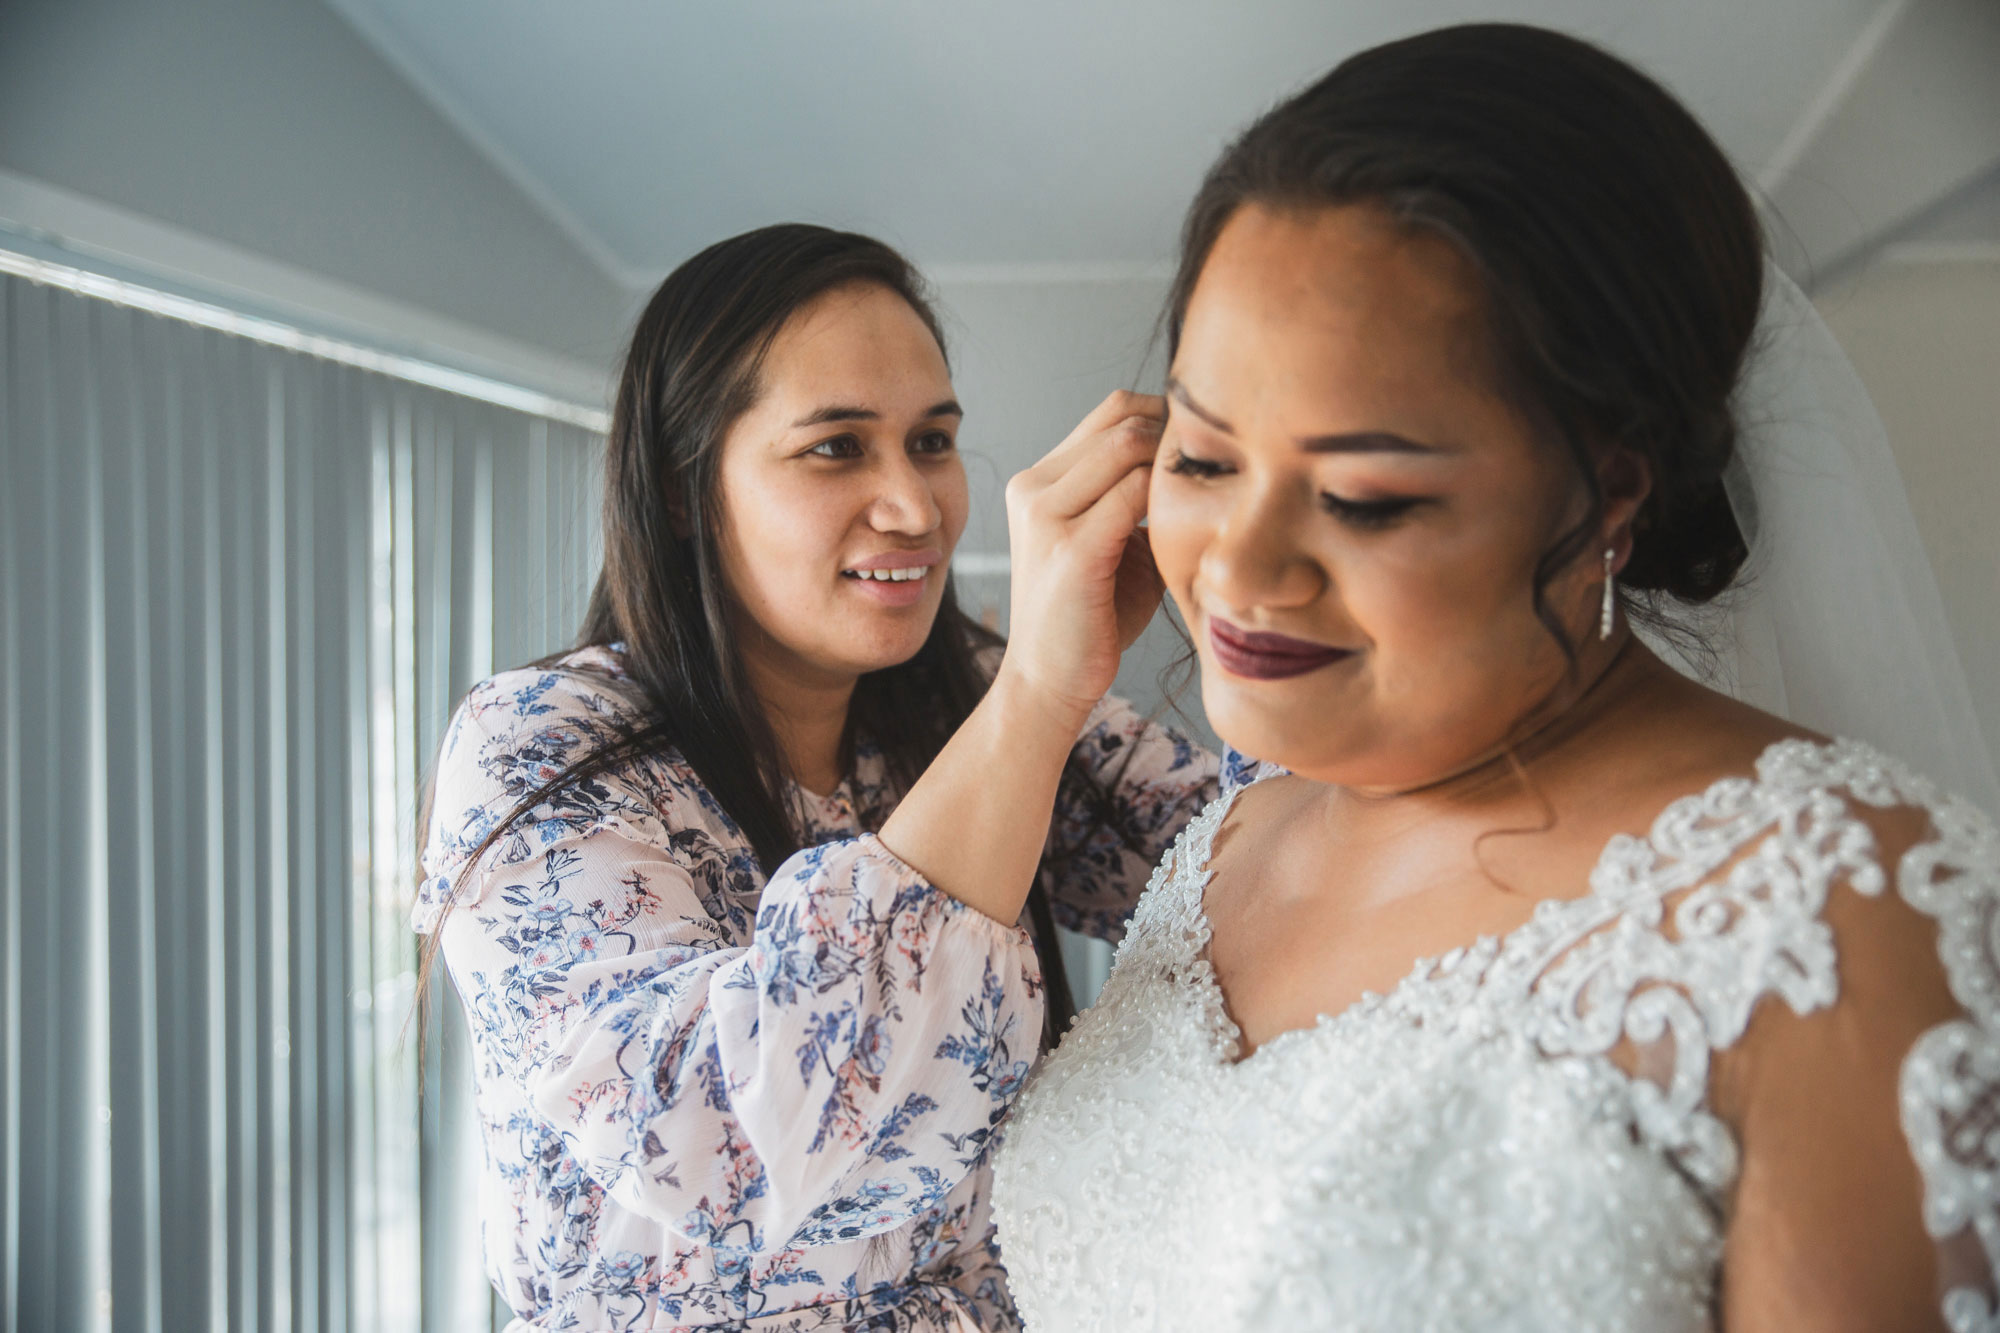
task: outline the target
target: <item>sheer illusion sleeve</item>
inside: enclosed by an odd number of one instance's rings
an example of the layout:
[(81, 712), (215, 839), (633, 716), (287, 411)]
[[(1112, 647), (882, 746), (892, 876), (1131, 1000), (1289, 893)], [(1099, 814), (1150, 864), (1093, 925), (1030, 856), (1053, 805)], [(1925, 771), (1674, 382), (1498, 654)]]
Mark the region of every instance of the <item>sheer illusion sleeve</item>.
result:
[(676, 762), (632, 764), (535, 808), (474, 865), (465, 857), (512, 803), (604, 735), (615, 707), (574, 676), (512, 672), (461, 709), (442, 752), (417, 926), (443, 929), (443, 950), (489, 1068), (518, 1083), (573, 1156), (573, 1164), (621, 1203), (695, 1242), (752, 1254), (872, 1235), (900, 1226), (933, 1205), (978, 1162), (993, 1127), (1026, 1073), (1041, 1023), (1041, 979), (1029, 937), (943, 895), (869, 834), (800, 851), (760, 884), (753, 858), (692, 775)]
[(1051, 852), (1044, 873), (1055, 920), (1065, 927), (1112, 942), (1121, 939), (1134, 906), (1160, 859), (1189, 820), (1220, 793), (1222, 764), (1216, 756), (1170, 728), (1142, 717), (1126, 700), (1108, 695), (1092, 712), (1074, 752), (1095, 780), (1095, 793), (1066, 782), (1060, 795), (1051, 831)]
[(1851, 786), (1852, 835), (1819, 923), (1836, 964), (1837, 991), (1823, 1007), (1767, 1004), (1718, 1070), (1717, 1103), (1738, 1122), (1743, 1154), (1723, 1268), (1724, 1326), (1732, 1330), (1811, 1328), (1992, 1330), (2000, 1327), (1994, 1274), (2000, 1267), (2000, 954), (2000, 837), (1984, 814), (1893, 768)]

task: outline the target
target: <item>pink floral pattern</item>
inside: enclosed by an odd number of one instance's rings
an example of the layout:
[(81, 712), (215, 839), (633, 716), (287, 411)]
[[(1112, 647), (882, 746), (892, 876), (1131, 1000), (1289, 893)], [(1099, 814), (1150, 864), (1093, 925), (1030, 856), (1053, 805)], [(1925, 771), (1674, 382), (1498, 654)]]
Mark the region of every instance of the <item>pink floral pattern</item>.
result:
[[(615, 653), (588, 648), (554, 669), (504, 672), (469, 693), (443, 744), (415, 928), (444, 930), (444, 955), (471, 1022), (486, 1156), (483, 1217), (489, 1274), (508, 1303), (537, 1329), (923, 1330), (1017, 1328), (988, 1214), (988, 1145), (1034, 1059), (1042, 1018), (1042, 979), (1027, 930), (994, 922), (933, 888), (867, 831), (896, 803), (879, 754), (861, 743), (853, 777), (828, 798), (798, 792), (810, 845), (765, 877), (738, 829), (674, 753), (628, 765), (538, 805), (473, 866), (466, 858), (524, 794), (615, 733), (628, 713)], [(1047, 873), (1060, 921), (1114, 939), (1162, 851), (1217, 790), (1216, 759), (1109, 698), (1093, 714), (1079, 746), (1143, 845), (1131, 848), (1081, 810), (1059, 809), (1053, 840), (1079, 848)]]

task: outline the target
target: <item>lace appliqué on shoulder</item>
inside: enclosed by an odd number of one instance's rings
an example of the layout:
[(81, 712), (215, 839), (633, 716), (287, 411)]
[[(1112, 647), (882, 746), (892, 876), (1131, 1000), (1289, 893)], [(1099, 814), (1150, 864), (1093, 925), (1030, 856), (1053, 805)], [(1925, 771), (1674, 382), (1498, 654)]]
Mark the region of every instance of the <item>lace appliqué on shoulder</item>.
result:
[(1971, 1235), (1982, 1257), (1986, 1287), (1953, 1286), (1942, 1309), (1952, 1333), (1997, 1333), (2000, 1320), (1992, 1283), (2000, 1268), (2000, 830), (1978, 809), (1897, 765), (1881, 763), (1851, 774), (1847, 783), (1858, 799), (1879, 807), (1919, 805), (1931, 813), (1934, 836), (1906, 850), (1896, 868), (1896, 887), (1905, 901), (1937, 922), (1939, 951), (1948, 986), (1966, 1016), (1934, 1026), (1918, 1040), (1903, 1062), (1899, 1082), (1901, 1124), (1924, 1183), (1924, 1223), (1931, 1236), (1940, 1243)]
[[(1866, 745), (1790, 741), (1765, 751), (1754, 780), (1727, 780), (1667, 808), (1646, 839), (1615, 838), (1594, 871), (1590, 898), (1544, 905), (1531, 925), (1510, 938), (1486, 983), (1496, 986), (1512, 971), (1536, 993), (1536, 1040), (1547, 1055), (1603, 1055), (1626, 1039), (1638, 1046), (1669, 1041), (1672, 1066), (1662, 1083), (1636, 1077), (1631, 1088), (1635, 1127), (1721, 1203), (1739, 1168), (1734, 1137), (1704, 1106), (1712, 1054), (1739, 1041), (1760, 998), (1774, 994), (1801, 1015), (1835, 1004), (1840, 995), (1835, 940), (1821, 913), (1835, 883), (1878, 897), (1890, 884), (1872, 832), (1849, 805), (1922, 809), (1931, 818), (1931, 835), (1905, 852), (1893, 875), (1902, 899), (1936, 921), (1947, 982), (1968, 1016), (1931, 1028), (1907, 1054), (1898, 1080), (1903, 1129), (1924, 1182), (1925, 1225), (1940, 1242), (1971, 1230), (1983, 1252), (1987, 1283), (2000, 1268), (2000, 836), (1982, 813)], [(2000, 1329), (1990, 1286), (1951, 1289), (1943, 1310), (1953, 1333)]]

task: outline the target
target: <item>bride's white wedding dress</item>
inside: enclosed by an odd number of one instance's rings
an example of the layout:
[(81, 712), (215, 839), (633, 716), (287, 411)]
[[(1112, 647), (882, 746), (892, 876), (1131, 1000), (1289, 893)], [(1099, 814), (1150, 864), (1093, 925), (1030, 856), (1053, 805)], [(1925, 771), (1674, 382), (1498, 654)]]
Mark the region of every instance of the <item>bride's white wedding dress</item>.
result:
[[(1785, 741), (1764, 752), (1754, 778), (1727, 779), (1671, 805), (1644, 838), (1614, 837), (1578, 898), (1543, 904), (1519, 930), (1422, 963), (1394, 990), (1267, 1043), (1244, 1060), (1206, 956), (1208, 859), (1234, 792), (1194, 820), (1153, 878), (1100, 999), (1032, 1078), (1006, 1128), (993, 1191), (1003, 1258), (1030, 1333), (1093, 1330), (1480, 1330), (1696, 1330), (1710, 1327), (1739, 1158), (1733, 1133), (1709, 1108), (1711, 1059), (1735, 1044), (1760, 1005), (1813, 1014), (1840, 1005), (1843, 939), (1822, 913), (1836, 894), (1894, 897), (1936, 923), (1941, 967), (1964, 1014), (1925, 1032), (1901, 1062), (1901, 1129), (1923, 1180), (1925, 1220), (1957, 1285), (1944, 1304), (1952, 1329), (1995, 1329), (1990, 1275), (2000, 1247), (2000, 835), (1986, 816), (1864, 744)], [(1878, 830), (1923, 825), (1929, 829), (1896, 843)]]

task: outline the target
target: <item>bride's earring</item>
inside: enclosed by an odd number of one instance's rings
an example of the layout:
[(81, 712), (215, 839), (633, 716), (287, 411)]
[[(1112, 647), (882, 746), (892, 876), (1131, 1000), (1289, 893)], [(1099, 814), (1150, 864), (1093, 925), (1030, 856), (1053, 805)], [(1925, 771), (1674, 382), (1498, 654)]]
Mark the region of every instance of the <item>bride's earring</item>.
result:
[(1599, 626), (1599, 640), (1608, 640), (1612, 635), (1614, 627), (1614, 606), (1615, 584), (1613, 573), (1615, 551), (1608, 547), (1603, 554), (1604, 576), (1602, 601)]

